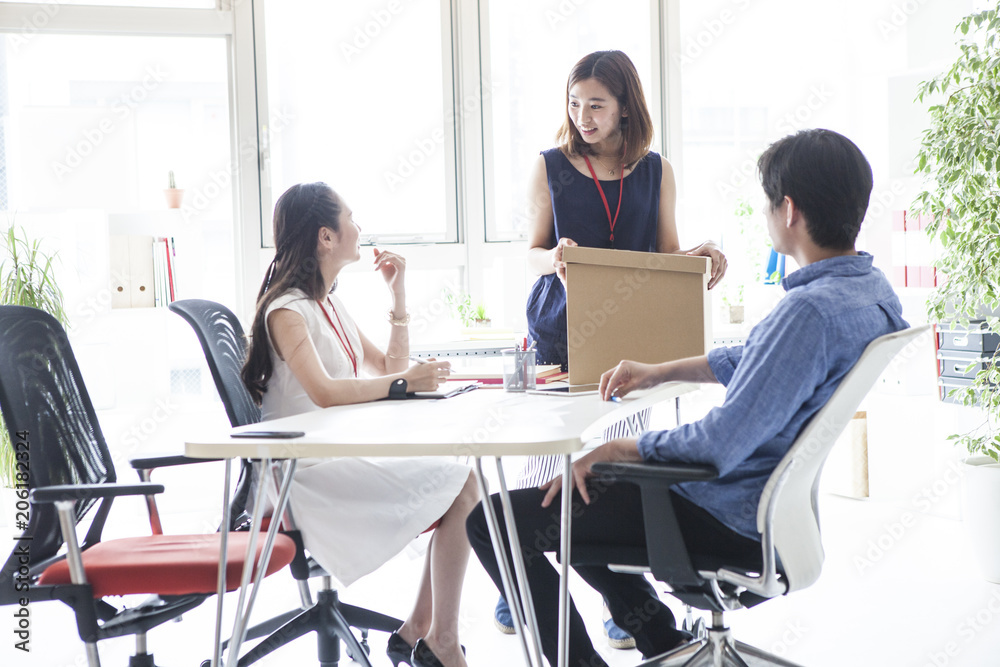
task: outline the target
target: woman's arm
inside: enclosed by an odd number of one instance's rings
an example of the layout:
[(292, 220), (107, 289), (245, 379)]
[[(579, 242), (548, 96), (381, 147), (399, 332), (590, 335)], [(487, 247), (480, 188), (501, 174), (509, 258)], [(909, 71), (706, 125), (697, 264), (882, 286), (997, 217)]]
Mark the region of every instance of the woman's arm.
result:
[(662, 166), (658, 219), (657, 242), (657, 253), (682, 254), (710, 257), (712, 265), (712, 274), (708, 285), (709, 289), (713, 288), (725, 274), (728, 262), (725, 256), (713, 241), (707, 241), (692, 249), (684, 250), (680, 248), (676, 226), (676, 185), (673, 169), (669, 162), (661, 156)]
[(669, 162), (661, 156), (662, 172), (659, 197), (659, 206), (657, 224), (657, 244), (656, 251), (660, 253), (677, 254), (681, 253), (676, 225), (676, 184), (673, 169)]
[(403, 373), (409, 366), (409, 349), (408, 324), (398, 323), (406, 320), (405, 275), (405, 258), (395, 253), (384, 251), (380, 251), (376, 248), (374, 252), (374, 269), (380, 271), (390, 291), (392, 302), (388, 314), (391, 320), (397, 320), (396, 324), (390, 323), (390, 335), (385, 353), (377, 347), (359, 330), (364, 351), (365, 369), (373, 375), (385, 375), (391, 373)]
[(407, 391), (435, 391), (439, 384), (447, 379), (450, 363), (436, 361), (412, 367), (403, 372), (372, 378), (331, 378), (323, 365), (308, 331), (304, 318), (299, 314), (289, 309), (279, 308), (269, 314), (267, 324), (273, 345), (279, 357), (284, 360), (311, 400), (320, 407), (368, 402), (386, 397), (391, 383), (401, 377), (407, 380)]
[(562, 247), (577, 244), (569, 238), (555, 239), (554, 216), (550, 192), (548, 186), (547, 171), (544, 157), (539, 155), (533, 166), (529, 182), (528, 202), (530, 222), (529, 247), (527, 258), (529, 268), (538, 275), (548, 275), (562, 269), (564, 277), (565, 265), (562, 261)]

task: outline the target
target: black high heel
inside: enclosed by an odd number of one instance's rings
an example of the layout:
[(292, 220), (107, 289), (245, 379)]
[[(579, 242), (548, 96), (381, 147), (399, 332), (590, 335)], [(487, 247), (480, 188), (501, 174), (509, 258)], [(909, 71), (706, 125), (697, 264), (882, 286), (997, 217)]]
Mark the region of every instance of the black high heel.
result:
[(411, 667), (413, 667), (412, 656), (414, 648), (405, 641), (396, 632), (392, 632), (388, 639), (386, 652), (395, 667), (398, 667), (401, 662)]
[(445, 667), (423, 639), (419, 639), (414, 645), (412, 653), (412, 660), (411, 667)]

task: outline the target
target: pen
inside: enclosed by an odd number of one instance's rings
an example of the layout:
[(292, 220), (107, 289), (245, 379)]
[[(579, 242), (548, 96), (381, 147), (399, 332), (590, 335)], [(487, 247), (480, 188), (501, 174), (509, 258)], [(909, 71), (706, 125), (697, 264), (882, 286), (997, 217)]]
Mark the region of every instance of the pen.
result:
[(417, 363), (418, 364), (424, 364), (428, 363), (428, 361), (424, 359), (414, 356), (410, 355), (409, 359)]

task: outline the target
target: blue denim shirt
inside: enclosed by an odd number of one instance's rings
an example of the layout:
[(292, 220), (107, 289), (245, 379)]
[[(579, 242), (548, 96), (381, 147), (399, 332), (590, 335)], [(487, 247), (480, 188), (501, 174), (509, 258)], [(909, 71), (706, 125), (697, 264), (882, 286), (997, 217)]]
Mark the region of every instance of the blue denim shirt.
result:
[(727, 387), (725, 401), (700, 420), (668, 431), (649, 431), (639, 438), (638, 447), (643, 459), (713, 464), (719, 470), (718, 480), (678, 484), (677, 491), (741, 535), (760, 540), (756, 525), (757, 506), (766, 481), (805, 424), (823, 406), (866, 347), (876, 337), (909, 327), (901, 316), (901, 304), (882, 272), (872, 266), (872, 255), (861, 253), (814, 262), (787, 276), (782, 284), (787, 294), (764, 320), (752, 329), (744, 346), (712, 349), (707, 358), (718, 381)]

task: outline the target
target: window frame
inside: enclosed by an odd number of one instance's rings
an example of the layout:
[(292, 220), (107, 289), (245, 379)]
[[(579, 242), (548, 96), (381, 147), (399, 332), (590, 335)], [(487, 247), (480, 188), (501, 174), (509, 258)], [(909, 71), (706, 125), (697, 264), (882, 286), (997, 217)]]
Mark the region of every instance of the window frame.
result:
[[(3, 2), (0, 31), (17, 34), (27, 31), (23, 18), (45, 12), (45, 20), (28, 32), (105, 35), (221, 36), (227, 40), (230, 107), (231, 158), (234, 166), (233, 197), (236, 310), (244, 318), (253, 313), (260, 278), (274, 255), (270, 237), (270, 213), (275, 195), (271, 189), (269, 133), (280, 120), (268, 118), (266, 63), (267, 46), (264, 31), (264, 0), (218, 0), (215, 9), (157, 8), (59, 4), (56, 11), (46, 13), (46, 5)], [(379, 248), (394, 248), (405, 254), (412, 269), (456, 267), (466, 290), (478, 301), (487, 290), (483, 268), (525, 256), (528, 238), (503, 238), (497, 231), (493, 166), (486, 158), (492, 151), (492, 116), (484, 87), (489, 70), (489, 0), (441, 0), (443, 47), (444, 109), (454, 117), (453, 132), (445, 132), (447, 235), (443, 242), (395, 235), (378, 235)], [(662, 152), (680, 168), (680, 86), (678, 21), (680, 0), (649, 0), (653, 80), (650, 84), (650, 106), (663, 143)], [(477, 110), (463, 111), (463, 100), (478, 99)], [(514, 294), (511, 303), (524, 296)]]

